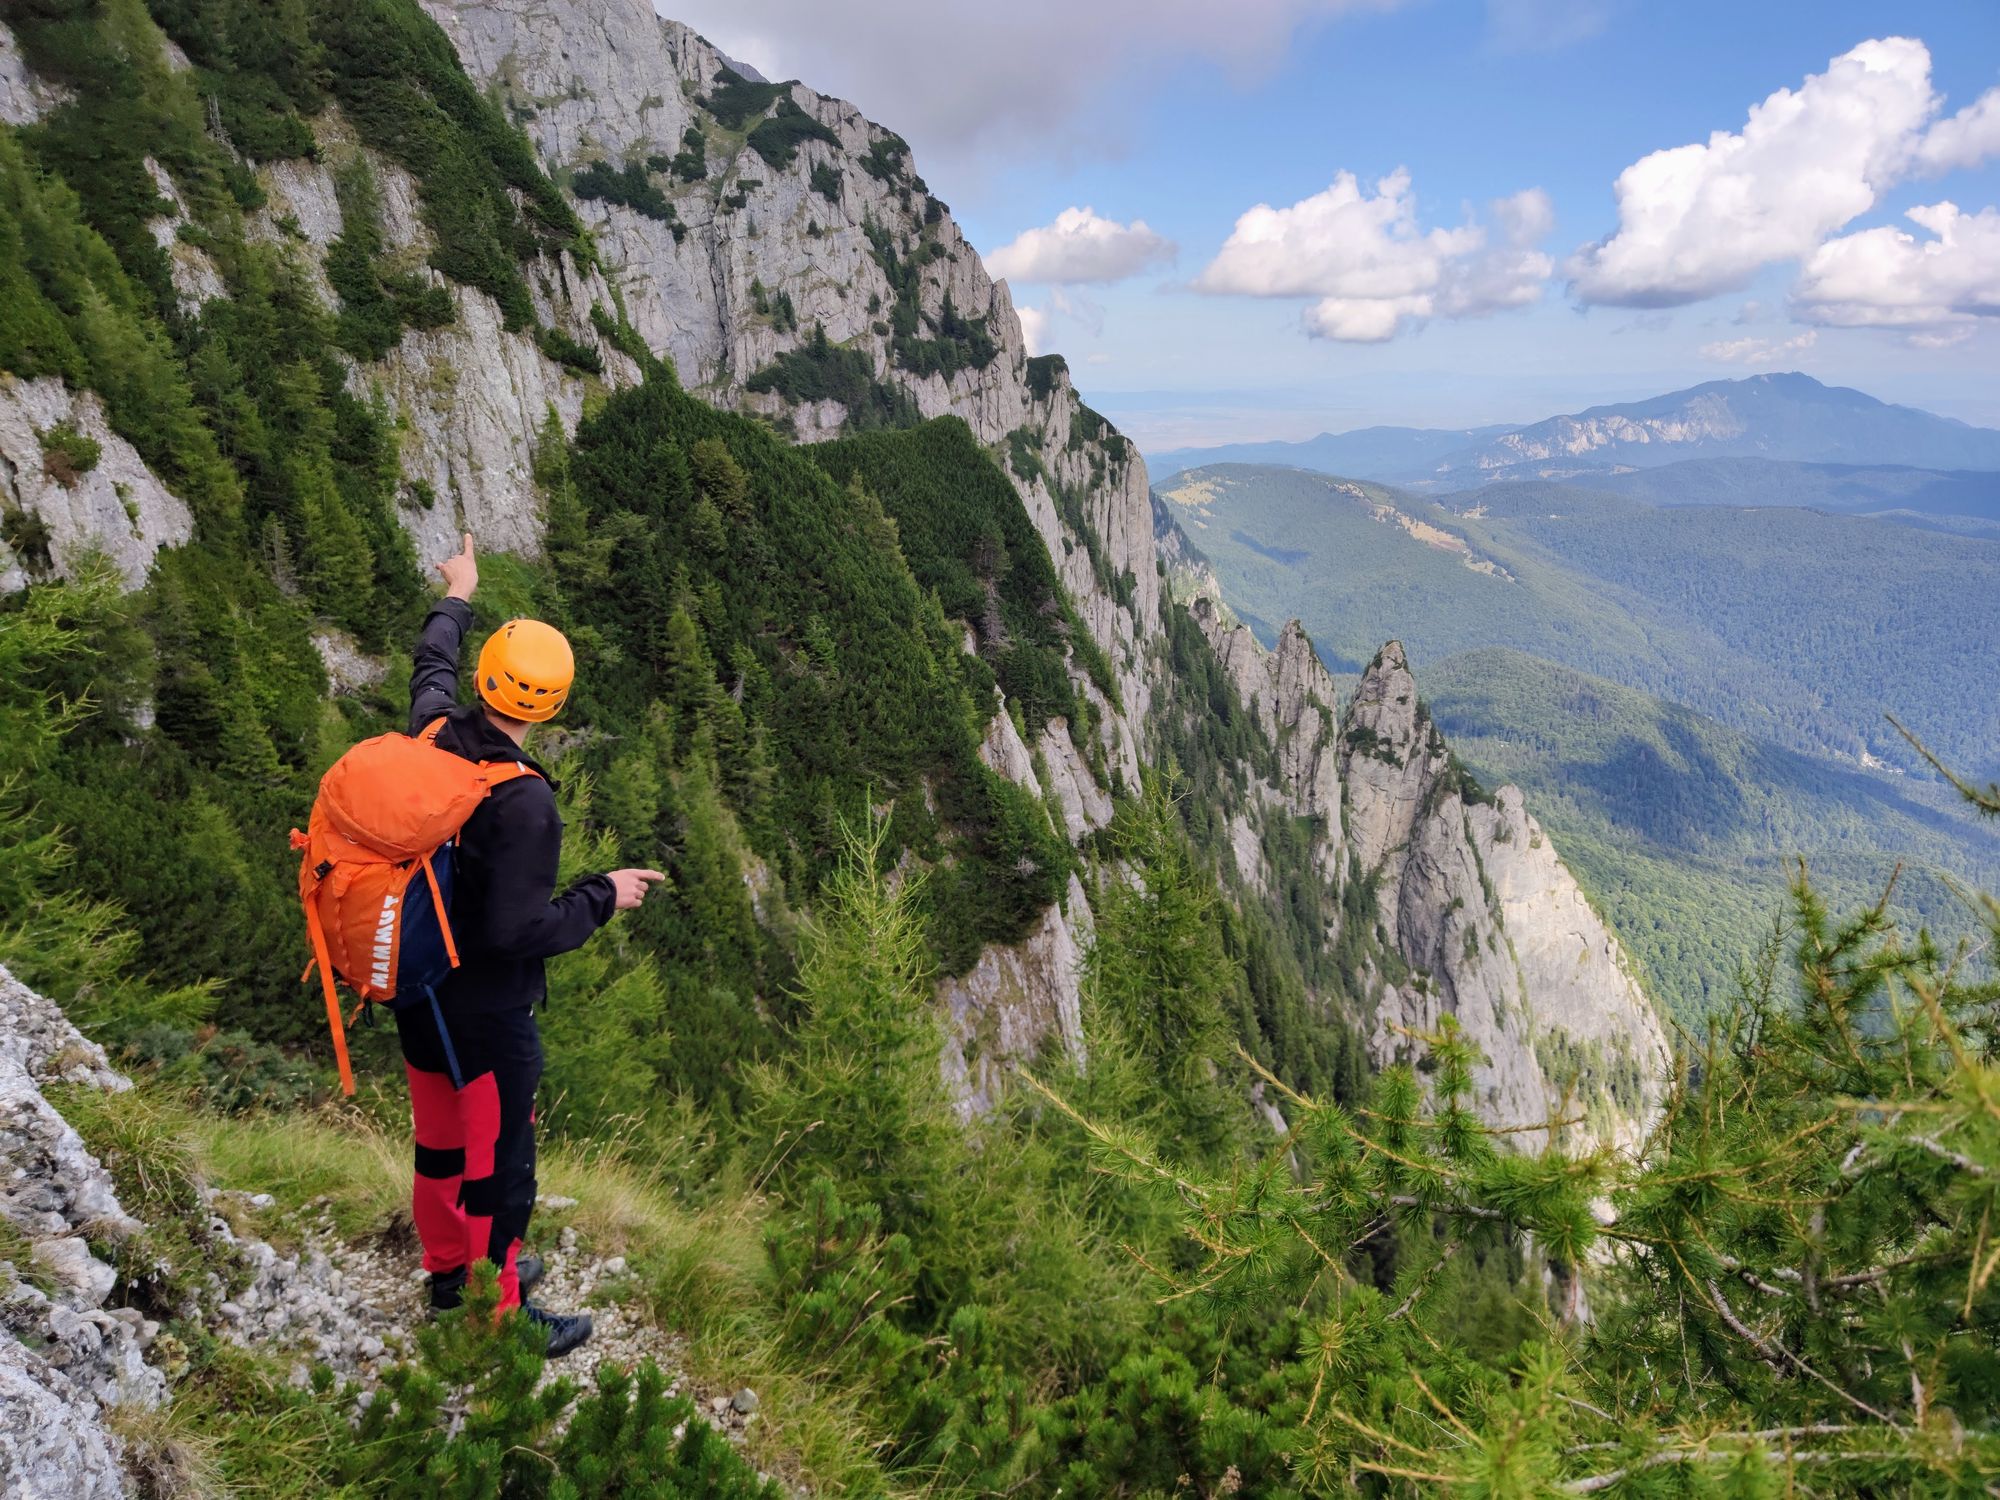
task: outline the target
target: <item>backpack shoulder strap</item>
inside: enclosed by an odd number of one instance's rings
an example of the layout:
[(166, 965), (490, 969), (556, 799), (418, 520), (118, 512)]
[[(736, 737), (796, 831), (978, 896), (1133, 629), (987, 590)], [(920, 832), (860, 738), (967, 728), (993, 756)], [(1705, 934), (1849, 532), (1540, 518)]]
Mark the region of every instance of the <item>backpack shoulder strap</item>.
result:
[[(489, 790), (504, 783), (525, 776), (535, 776), (541, 774), (533, 767), (519, 761), (480, 761), (475, 763), (483, 777)], [(443, 715), (429, 723), (416, 737), (419, 743), (434, 746), (447, 720)]]

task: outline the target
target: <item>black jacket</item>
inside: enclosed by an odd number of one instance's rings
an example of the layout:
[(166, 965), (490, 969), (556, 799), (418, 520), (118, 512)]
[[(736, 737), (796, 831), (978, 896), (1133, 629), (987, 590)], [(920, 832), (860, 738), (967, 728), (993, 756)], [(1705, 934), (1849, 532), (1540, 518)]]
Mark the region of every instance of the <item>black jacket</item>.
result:
[[(460, 836), (450, 917), (461, 964), (437, 991), (442, 1007), (461, 1014), (532, 1007), (546, 996), (544, 960), (579, 947), (615, 914), (615, 893), (608, 876), (594, 874), (556, 896), (562, 833), (553, 784), (540, 774), (515, 778), (496, 787), (465, 824)], [(463, 636), (471, 621), (471, 607), (461, 600), (440, 599), (425, 621), (412, 665), (410, 733), (417, 734), (441, 715), (447, 722), (436, 739), (439, 746), (474, 761), (515, 761), (542, 770), (488, 720), (480, 705), (458, 705), (458, 664)]]

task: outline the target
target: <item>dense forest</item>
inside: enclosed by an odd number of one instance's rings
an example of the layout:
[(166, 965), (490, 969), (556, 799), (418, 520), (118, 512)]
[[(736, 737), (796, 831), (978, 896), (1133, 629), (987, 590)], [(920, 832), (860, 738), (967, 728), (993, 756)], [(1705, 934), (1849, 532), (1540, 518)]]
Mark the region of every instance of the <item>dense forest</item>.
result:
[(1620, 494), (1658, 505), (1777, 506), (1883, 517), (1907, 524), (1989, 533), (2000, 527), (2000, 473), (1978, 470), (1949, 471), (1884, 465), (1874, 466), (1735, 458), (1688, 460), (1656, 468), (1593, 476), (1574, 482), (1584, 488)]
[[(1993, 1223), (2000, 1163), (1992, 987), (1872, 909), (1844, 924), (1801, 884), (1788, 941), (1752, 952), (1642, 1157), (1521, 1151), (1470, 1106), (1467, 1049), (1446, 1018), (1415, 1065), (1368, 1077), (1356, 1027), (1388, 960), (1366, 874), (1352, 871), (1333, 914), (1297, 822), (1267, 824), (1268, 901), (1223, 878), (1231, 819), (1275, 754), (1186, 609), (1166, 610), (1146, 767), (1136, 786), (1105, 764), (1086, 687), (1117, 693), (997, 452), (889, 401), (841, 440), (812, 448), (688, 394), (609, 300), (582, 334), (536, 323), (539, 277), (596, 261), (566, 198), (413, 0), (27, 0), (5, 16), (28, 64), (65, 94), (38, 124), (0, 129), (0, 378), (96, 392), (112, 430), (190, 502), (195, 531), (128, 594), (106, 565), (55, 570), (28, 514), (8, 513), (6, 543), (34, 580), (0, 607), (0, 961), (62, 1003), (139, 1081), (128, 1094), (56, 1096), (150, 1228), (119, 1254), (118, 1298), (172, 1335), (172, 1402), (131, 1444), (159, 1493), (764, 1496), (760, 1466), (813, 1493), (1118, 1497), (1481, 1489), (1490, 1494), (1774, 1492), (1802, 1473), (1843, 1491), (1975, 1492), (2000, 1478)], [(534, 446), (544, 554), (484, 559), (478, 625), (533, 612), (567, 631), (580, 658), (573, 706), (538, 746), (561, 786), (567, 876), (630, 859), (668, 872), (665, 895), (551, 970), (545, 1175), (585, 1199), (583, 1228), (630, 1253), (625, 1295), (707, 1361), (757, 1376), (770, 1414), (748, 1459), (717, 1438), (652, 1366), (536, 1393), (542, 1361), (515, 1321), (450, 1316), (420, 1333), (366, 1410), (324, 1373), (297, 1389), (281, 1356), (218, 1339), (200, 1314), (222, 1252), (199, 1176), (269, 1193), (272, 1234), (306, 1209), (391, 1244), (406, 1183), (406, 1102), (386, 1027), (357, 1033), (362, 1096), (335, 1104), (302, 956), (288, 828), (303, 822), (319, 775), (350, 743), (402, 723), (409, 642), (429, 599), (398, 509), (433, 504), (400, 478), (397, 424), (366, 363), (477, 295), (590, 385), (573, 436), (552, 411)], [(1067, 899), (1073, 877), (1092, 905), (1080, 1046), (1031, 1059), (992, 1115), (964, 1122), (944, 1084), (935, 986)], [(315, 156), (327, 109), (417, 180), (436, 251), (418, 268), (383, 251), (365, 152), (340, 155), (344, 224), (322, 302), (299, 244), (246, 234), (261, 162)], [(1087, 840), (978, 754), (1001, 713), (1026, 730), (1067, 719), (1116, 813)], [(227, 292), (190, 308), (176, 295), (149, 156), (169, 175)], [(767, 162), (823, 141), (762, 94), (726, 100)], [(903, 334), (902, 367), (980, 368), (986, 330), (949, 312), (937, 339)], [(332, 631), (383, 674), (336, 693), (315, 637)], [(75, 431), (41, 434), (51, 477), (99, 460)], [(603, 382), (604, 349), (638, 365), (636, 385)], [(582, 187), (633, 195), (608, 169)]]

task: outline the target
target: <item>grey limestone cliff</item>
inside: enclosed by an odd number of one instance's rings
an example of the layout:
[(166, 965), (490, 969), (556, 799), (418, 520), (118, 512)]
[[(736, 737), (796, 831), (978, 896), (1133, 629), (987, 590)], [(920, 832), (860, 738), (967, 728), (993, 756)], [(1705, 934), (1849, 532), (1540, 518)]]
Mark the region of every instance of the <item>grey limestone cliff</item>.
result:
[(110, 1069), (101, 1050), (78, 1034), (55, 1006), (0, 969), (0, 1250), (0, 1493), (43, 1499), (104, 1500), (127, 1493), (118, 1441), (106, 1424), (107, 1414), (120, 1405), (156, 1406), (165, 1398), (165, 1379), (144, 1358), (160, 1327), (131, 1309), (106, 1306), (117, 1274), (92, 1248), (128, 1240), (143, 1227), (123, 1211), (108, 1173), (41, 1093), (46, 1083), (121, 1089), (130, 1085)]
[(1330, 911), (1374, 910), (1382, 963), (1363, 982), (1360, 1023), (1378, 1065), (1411, 1058), (1449, 1014), (1485, 1057), (1475, 1074), (1478, 1108), (1495, 1125), (1530, 1126), (1562, 1115), (1580, 1117), (1573, 1139), (1635, 1149), (1659, 1110), (1671, 1061), (1664, 1031), (1623, 953), (1512, 786), (1490, 794), (1458, 765), (1423, 706), (1399, 643), (1385, 645), (1339, 713), (1337, 688), (1296, 620), (1269, 651), (1208, 596), (1194, 598), (1190, 610), (1273, 747), (1274, 776), (1252, 783), (1251, 807), (1237, 817), (1236, 860), (1247, 887), (1258, 891), (1267, 872), (1253, 820), (1274, 811), (1310, 821), (1314, 867), (1333, 896), (1358, 879), (1372, 891), (1371, 903), (1328, 902)]
[(1497, 1125), (1520, 1126), (1555, 1118), (1570, 1095), (1588, 1136), (1629, 1150), (1639, 1145), (1663, 1097), (1670, 1054), (1661, 1024), (1620, 950), (1512, 786), (1489, 795), (1457, 764), (1420, 700), (1400, 644), (1391, 641), (1364, 672), (1343, 720), (1339, 751), (1350, 845), (1365, 877), (1375, 882), (1381, 925), (1410, 972), (1385, 987), (1371, 1022), (1370, 1048), (1381, 1063), (1410, 1053), (1412, 1037), (1450, 1014), (1486, 1057), (1474, 1076), (1482, 1112)]

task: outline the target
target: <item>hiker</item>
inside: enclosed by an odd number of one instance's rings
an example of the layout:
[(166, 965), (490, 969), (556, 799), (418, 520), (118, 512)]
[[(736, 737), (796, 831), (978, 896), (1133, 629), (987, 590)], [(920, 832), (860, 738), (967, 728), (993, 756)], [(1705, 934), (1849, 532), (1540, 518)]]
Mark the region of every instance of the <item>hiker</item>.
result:
[(419, 735), (442, 717), (435, 745), (474, 762), (519, 762), (535, 771), (497, 784), (460, 831), (450, 915), (461, 962), (436, 988), (436, 1004), (398, 1008), (395, 1015), (410, 1087), (416, 1145), (412, 1206), (434, 1311), (459, 1306), (470, 1262), (484, 1256), (499, 1268), (500, 1307), (516, 1306), (548, 1332), (547, 1354), (566, 1354), (591, 1335), (591, 1316), (552, 1314), (524, 1300), (544, 1267), (520, 1248), (535, 1202), (534, 1096), (544, 1063), (535, 1011), (546, 998), (544, 960), (580, 947), (617, 912), (638, 907), (662, 872), (631, 868), (587, 877), (556, 893), (562, 831), (553, 785), (522, 749), (531, 726), (554, 717), (568, 696), (574, 669), (570, 646), (556, 629), (537, 620), (511, 620), (493, 633), (479, 655), (476, 702), (458, 704), (458, 663), (478, 578), (472, 535), (466, 533), (462, 551), (438, 564), (447, 590), (426, 618), (414, 656), (409, 733)]

